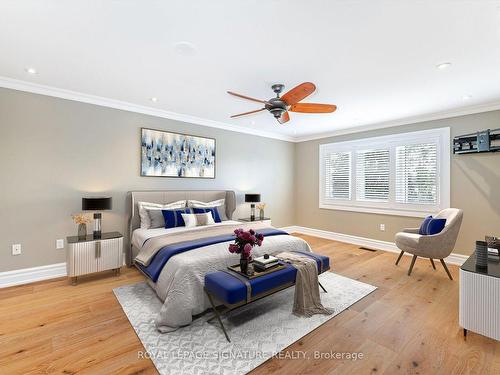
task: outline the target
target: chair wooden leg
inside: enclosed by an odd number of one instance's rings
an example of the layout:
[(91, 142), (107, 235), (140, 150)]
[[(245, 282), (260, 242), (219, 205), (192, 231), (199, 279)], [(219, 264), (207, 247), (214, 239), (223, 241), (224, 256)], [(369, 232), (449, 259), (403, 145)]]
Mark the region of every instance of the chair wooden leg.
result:
[(416, 254), (415, 256), (414, 254), (413, 256), (410, 267), (408, 271), (408, 276), (410, 276), (416, 260), (417, 258)]
[(429, 258), (431, 263), (434, 270), (436, 270), (436, 267), (434, 262), (432, 258)]
[(453, 279), (450, 272), (449, 271), (443, 259), (440, 259), (440, 261), (447, 274), (451, 281), (452, 279), (453, 281)]
[(404, 253), (404, 251), (401, 251), (400, 255), (399, 255), (395, 264), (398, 265), (398, 264)]

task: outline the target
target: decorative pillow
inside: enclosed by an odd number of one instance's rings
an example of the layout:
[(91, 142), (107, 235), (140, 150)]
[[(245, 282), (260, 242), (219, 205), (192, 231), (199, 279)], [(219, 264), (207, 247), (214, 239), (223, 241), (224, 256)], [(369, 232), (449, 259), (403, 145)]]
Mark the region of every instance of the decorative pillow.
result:
[(429, 221), (429, 222), (427, 226), (426, 235), (434, 235), (440, 233), (444, 228), (446, 223), (446, 219), (442, 219), (434, 218)]
[(183, 219), (182, 214), (188, 214), (192, 213), (191, 209), (189, 208), (183, 208), (185, 209), (171, 210), (161, 210), (165, 221), (165, 228), (172, 228), (176, 227), (185, 226), (185, 223)]
[(228, 220), (226, 213), (225, 199), (220, 199), (215, 201), (207, 202), (203, 202), (195, 200), (188, 200), (187, 203), (188, 207), (199, 208), (216, 208), (217, 211), (222, 222)]
[(150, 229), (157, 228), (164, 228), (165, 226), (165, 222), (162, 211), (161, 209), (147, 209), (148, 214), (150, 218)]
[(423, 221), (419, 229), (419, 234), (422, 235), (426, 235), (427, 226), (430, 221), (432, 220), (432, 216), (427, 216)]
[(221, 199), (209, 202), (205, 202), (194, 200), (188, 200), (187, 203), (188, 207), (198, 207), (196, 208), (208, 207), (206, 208), (221, 206), (225, 204), (225, 199)]
[(444, 228), (446, 223), (446, 219), (440, 219), (431, 217), (433, 216), (429, 216), (424, 219), (424, 220), (421, 225), (419, 230), (419, 234), (424, 235), (432, 235), (440, 233)]
[(215, 222), (211, 212), (206, 212), (208, 213), (199, 214), (195, 214), (196, 218), (197, 226), (203, 226), (208, 225), (215, 224)]
[(196, 214), (206, 213), (210, 212), (216, 224), (221, 222), (221, 220), (220, 216), (216, 207), (207, 207), (205, 208), (192, 208), (193, 212)]
[(183, 221), (184, 219), (185, 227), (187, 228), (196, 227), (197, 225), (196, 214), (190, 214), (192, 213), (187, 214), (183, 213), (181, 214)]
[(198, 214), (181, 214), (187, 228), (188, 227), (203, 226), (211, 224), (215, 224), (211, 211), (206, 213)]
[(141, 228), (149, 229), (151, 226), (151, 220), (149, 215), (146, 209), (156, 209), (160, 210), (165, 209), (177, 209), (186, 207), (186, 199), (166, 204), (161, 204), (146, 202), (138, 202), (138, 210), (141, 221)]

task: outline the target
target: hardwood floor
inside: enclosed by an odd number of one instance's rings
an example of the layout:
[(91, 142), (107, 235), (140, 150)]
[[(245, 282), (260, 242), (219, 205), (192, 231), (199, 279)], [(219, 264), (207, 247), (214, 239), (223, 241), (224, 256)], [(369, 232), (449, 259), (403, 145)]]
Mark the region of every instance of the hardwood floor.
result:
[[(449, 266), (455, 281), (450, 281), (440, 264), (435, 271), (428, 260), (417, 260), (411, 276), (406, 276), (411, 257), (403, 257), (398, 266), (393, 265), (398, 255), (380, 251), (373, 252), (360, 249), (356, 246), (313, 237), (301, 236), (310, 243), (314, 251), (331, 257), (333, 272), (377, 286), (377, 290), (286, 349), (284, 353), (290, 355), (295, 351), (305, 352), (309, 359), (271, 359), (253, 371), (254, 374), (324, 374), (500, 374), (500, 343), (470, 332), (465, 341), (458, 323), (458, 267)], [(155, 366), (148, 359), (138, 359), (138, 351), (144, 350), (111, 290), (117, 286), (139, 282), (143, 277), (136, 269), (124, 269), (119, 277), (95, 275), (72, 287), (65, 278), (4, 289), (0, 289), (0, 374), (44, 374), (51, 373), (74, 374), (156, 374)], [(356, 361), (344, 359), (325, 359), (332, 352), (363, 352), (363, 358)]]

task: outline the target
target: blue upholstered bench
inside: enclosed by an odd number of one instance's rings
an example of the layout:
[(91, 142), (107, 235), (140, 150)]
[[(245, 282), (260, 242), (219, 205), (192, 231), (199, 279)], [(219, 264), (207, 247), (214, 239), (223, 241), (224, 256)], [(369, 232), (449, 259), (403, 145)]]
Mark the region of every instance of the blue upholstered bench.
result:
[[(205, 275), (205, 291), (211, 304), (214, 313), (213, 317), (209, 319), (217, 318), (225, 335), (227, 340), (230, 341), (229, 337), (221, 320), (219, 312), (216, 308), (215, 300), (221, 303), (227, 308), (226, 312), (282, 290), (294, 285), (297, 272), (296, 268), (287, 263), (281, 262), (286, 268), (251, 279), (249, 279), (230, 270), (226, 270), (209, 273)], [(311, 253), (301, 252), (299, 253), (316, 260), (318, 271), (318, 275), (330, 269), (330, 262), (327, 256)], [(326, 292), (326, 290), (319, 282), (319, 286)]]

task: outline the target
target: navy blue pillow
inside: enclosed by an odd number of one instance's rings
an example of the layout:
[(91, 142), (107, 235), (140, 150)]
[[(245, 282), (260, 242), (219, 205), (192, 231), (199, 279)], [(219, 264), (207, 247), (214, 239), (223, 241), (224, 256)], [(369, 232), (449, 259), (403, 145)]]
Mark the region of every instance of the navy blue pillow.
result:
[(188, 214), (192, 213), (190, 208), (183, 208), (185, 209), (167, 210), (162, 210), (162, 212), (165, 222), (165, 228), (172, 228), (176, 227), (185, 226), (185, 223), (183, 219), (181, 214), (184, 213), (184, 214)]
[(429, 222), (427, 226), (426, 233), (426, 235), (432, 235), (440, 233), (444, 228), (446, 223), (446, 219), (438, 219), (434, 218), (429, 221)]
[(419, 229), (419, 234), (422, 235), (426, 235), (427, 233), (427, 227), (430, 221), (433, 219), (432, 216), (427, 216), (423, 221)]
[(211, 212), (214, 220), (214, 222), (219, 223), (221, 222), (221, 219), (217, 209), (217, 207), (206, 207), (204, 208), (192, 208), (192, 209), (195, 214), (206, 213)]

